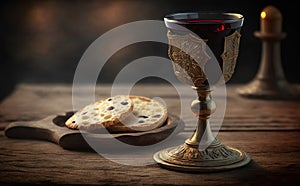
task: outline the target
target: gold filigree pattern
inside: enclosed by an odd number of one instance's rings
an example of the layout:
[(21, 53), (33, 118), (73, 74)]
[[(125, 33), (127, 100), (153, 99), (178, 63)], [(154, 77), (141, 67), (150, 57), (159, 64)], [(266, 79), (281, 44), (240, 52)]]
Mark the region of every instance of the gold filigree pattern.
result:
[(215, 160), (222, 159), (234, 156), (239, 156), (239, 154), (231, 150), (225, 146), (223, 145), (219, 145), (218, 147), (214, 148), (208, 148), (203, 151), (199, 151), (198, 148), (195, 148), (190, 146), (186, 144), (184, 144), (173, 151), (175, 151), (176, 152), (172, 152), (172, 158), (190, 161), (194, 161), (198, 159), (201, 160), (205, 159), (206, 160)]
[(238, 58), (239, 48), (240, 38), (241, 36), (239, 32), (235, 31), (234, 33), (229, 36), (225, 37), (224, 48), (224, 50), (222, 54), (221, 55), (222, 61), (223, 59), (223, 67), (222, 72), (223, 70), (223, 76), (226, 83), (231, 77), (233, 75), (236, 64), (237, 58)]
[(176, 148), (171, 148), (160, 154), (160, 158), (167, 162), (178, 165), (191, 166), (195, 166), (202, 167), (216, 165), (214, 166), (225, 165), (229, 164), (228, 165), (242, 161), (246, 158), (248, 158), (247, 155), (236, 149), (226, 146), (221, 143), (218, 143), (218, 145), (213, 147), (209, 147), (207, 148), (203, 151), (198, 151), (200, 150), (196, 147), (191, 146), (187, 144), (184, 144)]
[(173, 62), (173, 66), (174, 68), (175, 74), (181, 82), (197, 87), (202, 86), (207, 79), (203, 70), (205, 65), (210, 58), (206, 51), (206, 44), (207, 40), (204, 40), (196, 37), (191, 34), (181, 35), (173, 34), (169, 31), (167, 35), (169, 40), (169, 48), (168, 53), (170, 58)]

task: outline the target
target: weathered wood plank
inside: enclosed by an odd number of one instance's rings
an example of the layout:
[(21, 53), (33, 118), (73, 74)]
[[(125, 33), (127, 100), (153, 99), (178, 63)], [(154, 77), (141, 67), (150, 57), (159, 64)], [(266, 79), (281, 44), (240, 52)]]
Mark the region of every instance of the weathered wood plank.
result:
[[(105, 184), (112, 185), (145, 184), (147, 185), (152, 184), (159, 185), (163, 184), (174, 185), (233, 185), (264, 184), (268, 185), (284, 183), (290, 185), (300, 183), (299, 175), (300, 161), (300, 142), (299, 138), (300, 132), (245, 132), (233, 133), (225, 132), (219, 133), (218, 138), (222, 140), (225, 144), (233, 146), (243, 150), (249, 153), (253, 160), (248, 166), (238, 169), (224, 172), (209, 174), (190, 174), (166, 170), (161, 168), (156, 165), (151, 165), (144, 167), (136, 167), (121, 165), (105, 159), (96, 153), (68, 151), (54, 144), (41, 141), (6, 139), (2, 131), (0, 134), (0, 183), (24, 183), (47, 184), (86, 184), (90, 185)], [(136, 156), (134, 159), (142, 161), (143, 157)]]
[[(300, 130), (300, 102), (292, 101), (279, 101), (261, 100), (245, 99), (237, 95), (235, 90), (238, 86), (227, 86), (227, 90), (228, 96), (224, 121), (221, 129), (225, 131), (252, 130)], [(51, 115), (72, 111), (72, 89), (71, 85), (66, 85), (20, 84), (17, 88), (12, 95), (11, 95), (0, 104), (0, 129), (4, 129), (7, 124), (14, 121), (26, 121), (39, 120)], [(180, 114), (180, 100), (175, 89), (171, 86), (161, 85), (148, 85), (144, 86), (138, 85), (132, 89), (132, 94), (142, 95), (152, 97), (162, 97), (167, 104), (169, 112), (178, 115)], [(183, 108), (183, 118), (186, 122), (187, 126), (187, 130), (193, 130), (194, 126), (193, 117), (189, 108)], [(96, 88), (96, 100), (110, 95), (110, 85), (101, 85)], [(195, 98), (194, 92), (191, 90), (183, 93), (183, 99), (189, 103)], [(211, 123), (214, 128), (214, 123), (219, 124), (220, 117), (216, 114), (212, 116)]]

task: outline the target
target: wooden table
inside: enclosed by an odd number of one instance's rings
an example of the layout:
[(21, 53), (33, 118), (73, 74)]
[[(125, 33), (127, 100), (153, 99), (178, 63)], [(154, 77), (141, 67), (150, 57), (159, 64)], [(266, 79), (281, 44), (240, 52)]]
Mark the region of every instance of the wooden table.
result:
[[(108, 160), (93, 152), (81, 152), (66, 150), (56, 144), (45, 141), (7, 138), (4, 133), (4, 128), (10, 123), (16, 121), (28, 121), (39, 120), (50, 115), (61, 113), (72, 110), (72, 90), (71, 85), (45, 84), (19, 84), (11, 95), (6, 98), (0, 105), (0, 184), (40, 184), (44, 185), (65, 184), (108, 185), (159, 185), (163, 184), (174, 185), (300, 185), (300, 102), (290, 101), (274, 101), (247, 99), (239, 97), (235, 91), (238, 85), (227, 86), (228, 97), (224, 123), (217, 137), (225, 144), (241, 149), (249, 154), (252, 158), (251, 163), (244, 167), (224, 172), (210, 173), (185, 173), (172, 171), (164, 169), (155, 164), (144, 166), (131, 166), (119, 164)], [(174, 88), (167, 85), (138, 85), (132, 89), (132, 94), (147, 96), (151, 97), (160, 96), (167, 102), (169, 112), (179, 114), (179, 98)], [(96, 89), (96, 99), (108, 96), (110, 92), (109, 85), (99, 85)], [(187, 123), (182, 135), (187, 136), (193, 131), (193, 127)], [(193, 100), (193, 95), (184, 95), (184, 99)], [(143, 156), (138, 158), (143, 161)]]

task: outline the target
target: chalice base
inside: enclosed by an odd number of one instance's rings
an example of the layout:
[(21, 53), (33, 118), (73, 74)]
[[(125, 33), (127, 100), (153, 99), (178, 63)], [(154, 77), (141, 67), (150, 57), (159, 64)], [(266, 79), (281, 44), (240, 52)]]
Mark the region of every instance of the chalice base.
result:
[(260, 79), (256, 79), (253, 81), (245, 86), (240, 88), (237, 90), (240, 95), (244, 97), (250, 98), (265, 99), (277, 99), (294, 100), (298, 100), (299, 98), (299, 94), (295, 88), (286, 81), (284, 80), (277, 80), (276, 82), (272, 81), (272, 82), (266, 80)]
[(192, 172), (213, 172), (229, 170), (243, 166), (249, 163), (251, 159), (246, 153), (234, 148), (224, 145), (217, 140), (215, 140), (211, 145), (204, 150), (200, 151), (197, 146), (193, 146), (186, 144), (186, 143), (180, 146), (168, 148), (169, 149), (162, 150), (154, 154), (154, 160), (161, 166), (165, 168), (179, 171)]

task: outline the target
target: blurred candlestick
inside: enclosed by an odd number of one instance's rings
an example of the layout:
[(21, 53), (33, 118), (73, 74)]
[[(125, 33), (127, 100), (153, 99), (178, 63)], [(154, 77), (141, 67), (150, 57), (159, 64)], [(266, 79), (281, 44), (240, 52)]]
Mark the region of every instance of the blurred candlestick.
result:
[(282, 32), (282, 17), (281, 13), (278, 9), (273, 6), (267, 6), (266, 9), (265, 7), (261, 13), (260, 23), (261, 29), (261, 33), (266, 34), (264, 33), (271, 34), (281, 34)]
[(263, 9), (260, 15), (261, 30), (253, 33), (257, 38), (261, 39), (262, 43), (261, 62), (260, 67), (256, 76), (249, 84), (244, 87), (240, 88), (238, 91), (240, 95), (249, 98), (276, 99), (299, 99), (299, 95), (295, 88), (286, 81), (283, 69), (281, 63), (281, 49), (280, 44), (281, 40), (285, 38), (286, 33), (282, 32), (282, 15), (276, 7), (272, 6), (268, 6)]

